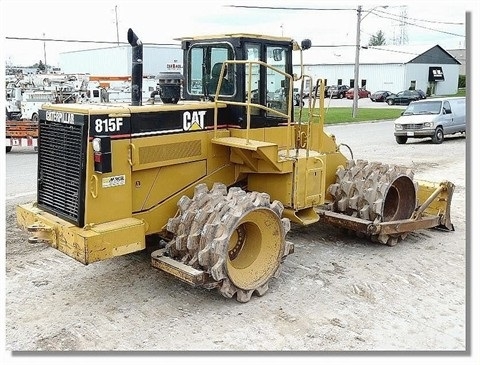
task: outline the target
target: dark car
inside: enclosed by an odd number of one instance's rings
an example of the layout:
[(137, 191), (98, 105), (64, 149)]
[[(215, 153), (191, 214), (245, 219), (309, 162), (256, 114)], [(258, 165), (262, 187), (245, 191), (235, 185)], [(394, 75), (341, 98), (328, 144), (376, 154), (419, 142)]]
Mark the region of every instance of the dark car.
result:
[[(317, 97), (318, 98), (320, 96), (316, 89), (317, 89), (315, 85), (312, 90), (312, 98), (315, 94)], [(328, 97), (328, 91), (331, 86), (325, 86), (324, 89), (324, 97)]]
[(422, 90), (420, 89), (416, 89), (418, 90), (414, 90), (420, 95), (421, 99), (426, 99), (427, 97), (426, 93)]
[(405, 90), (395, 94), (393, 94), (389, 96), (385, 99), (388, 105), (392, 105), (396, 104), (401, 105), (408, 105), (411, 103), (409, 102), (420, 100), (421, 98), (420, 94), (416, 91), (412, 90)]
[(371, 101), (376, 102), (384, 102), (387, 97), (393, 94), (392, 92), (384, 90), (379, 90), (381, 91), (377, 91), (370, 95), (370, 97)]
[(350, 88), (349, 86), (345, 85), (333, 85), (328, 88), (327, 96), (333, 98), (333, 97), (341, 99), (344, 98), (347, 92)]

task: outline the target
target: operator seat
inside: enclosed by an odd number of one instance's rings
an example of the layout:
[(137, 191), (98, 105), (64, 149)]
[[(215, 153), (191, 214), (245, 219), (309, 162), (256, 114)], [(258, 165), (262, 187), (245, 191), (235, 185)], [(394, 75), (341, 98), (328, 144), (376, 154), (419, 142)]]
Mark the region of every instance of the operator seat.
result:
[(220, 75), (222, 68), (222, 63), (215, 63), (212, 69), (211, 78), (208, 83), (208, 94), (215, 94), (216, 90), (219, 81), (223, 76), (223, 79), (220, 91), (220, 95), (229, 95), (233, 94), (233, 85), (229, 80), (224, 77), (226, 73), (224, 71), (224, 75)]

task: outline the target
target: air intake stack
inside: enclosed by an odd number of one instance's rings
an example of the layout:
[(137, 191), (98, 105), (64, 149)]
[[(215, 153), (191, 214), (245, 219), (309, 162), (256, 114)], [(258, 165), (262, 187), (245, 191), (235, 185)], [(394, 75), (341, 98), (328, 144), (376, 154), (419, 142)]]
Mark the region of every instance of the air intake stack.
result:
[(132, 54), (131, 89), (131, 100), (132, 106), (138, 106), (142, 105), (142, 92), (143, 70), (143, 44), (136, 35), (130, 27), (127, 35), (129, 44), (132, 46)]

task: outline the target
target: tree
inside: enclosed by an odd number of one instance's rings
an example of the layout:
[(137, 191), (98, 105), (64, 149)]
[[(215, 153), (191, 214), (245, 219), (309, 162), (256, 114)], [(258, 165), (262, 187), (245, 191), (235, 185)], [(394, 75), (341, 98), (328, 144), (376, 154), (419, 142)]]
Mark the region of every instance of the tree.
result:
[(380, 30), (376, 33), (377, 34), (371, 36), (368, 45), (371, 46), (381, 46), (386, 44), (385, 34)]
[(38, 64), (38, 67), (37, 67), (39, 71), (44, 72), (46, 68), (46, 64), (45, 66), (41, 60), (40, 60)]

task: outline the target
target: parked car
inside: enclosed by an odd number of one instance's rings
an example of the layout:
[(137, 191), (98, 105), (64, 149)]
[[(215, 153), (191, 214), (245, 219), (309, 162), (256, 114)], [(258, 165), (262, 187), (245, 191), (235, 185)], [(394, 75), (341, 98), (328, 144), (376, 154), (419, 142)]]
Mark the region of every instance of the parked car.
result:
[(388, 105), (392, 105), (396, 104), (403, 105), (408, 105), (413, 101), (417, 101), (421, 99), (421, 98), (420, 94), (416, 91), (412, 90), (405, 90), (395, 94), (393, 94), (389, 96), (385, 99)]
[(372, 102), (384, 102), (387, 97), (393, 94), (392, 92), (384, 90), (379, 90), (381, 91), (377, 91), (370, 95), (370, 98)]
[(345, 97), (346, 93), (349, 89), (350, 87), (346, 85), (333, 85), (328, 88), (327, 97), (333, 97), (341, 99)]
[[(325, 86), (324, 89), (324, 96), (325, 98), (328, 97), (328, 91), (331, 86)], [(312, 90), (312, 98), (315, 94), (316, 95), (318, 99), (319, 96), (319, 93), (317, 93), (316, 86), (314, 86)]]
[(426, 93), (422, 90), (420, 89), (419, 89), (415, 90), (415, 91), (420, 94), (421, 99), (426, 99), (427, 97)]
[(433, 144), (442, 144), (445, 135), (460, 133), (466, 134), (466, 101), (465, 97), (447, 97), (443, 98), (431, 98), (427, 100), (416, 101), (411, 103), (402, 114), (403, 115), (394, 122), (395, 126), (394, 135), (398, 144), (405, 144), (408, 138), (420, 138), (431, 137)]
[(308, 88), (305, 88), (303, 91), (303, 95), (300, 95), (300, 88), (295, 88), (293, 89), (294, 93), (293, 96), (294, 106), (299, 106), (300, 104), (304, 105), (304, 101), (303, 100), (304, 98), (308, 98), (310, 94), (310, 92)]
[[(362, 87), (358, 89), (358, 98), (369, 98), (371, 95), (370, 91), (367, 90), (363, 87)], [(354, 97), (354, 88), (351, 88), (346, 92), (345, 97), (348, 99), (353, 99)]]

